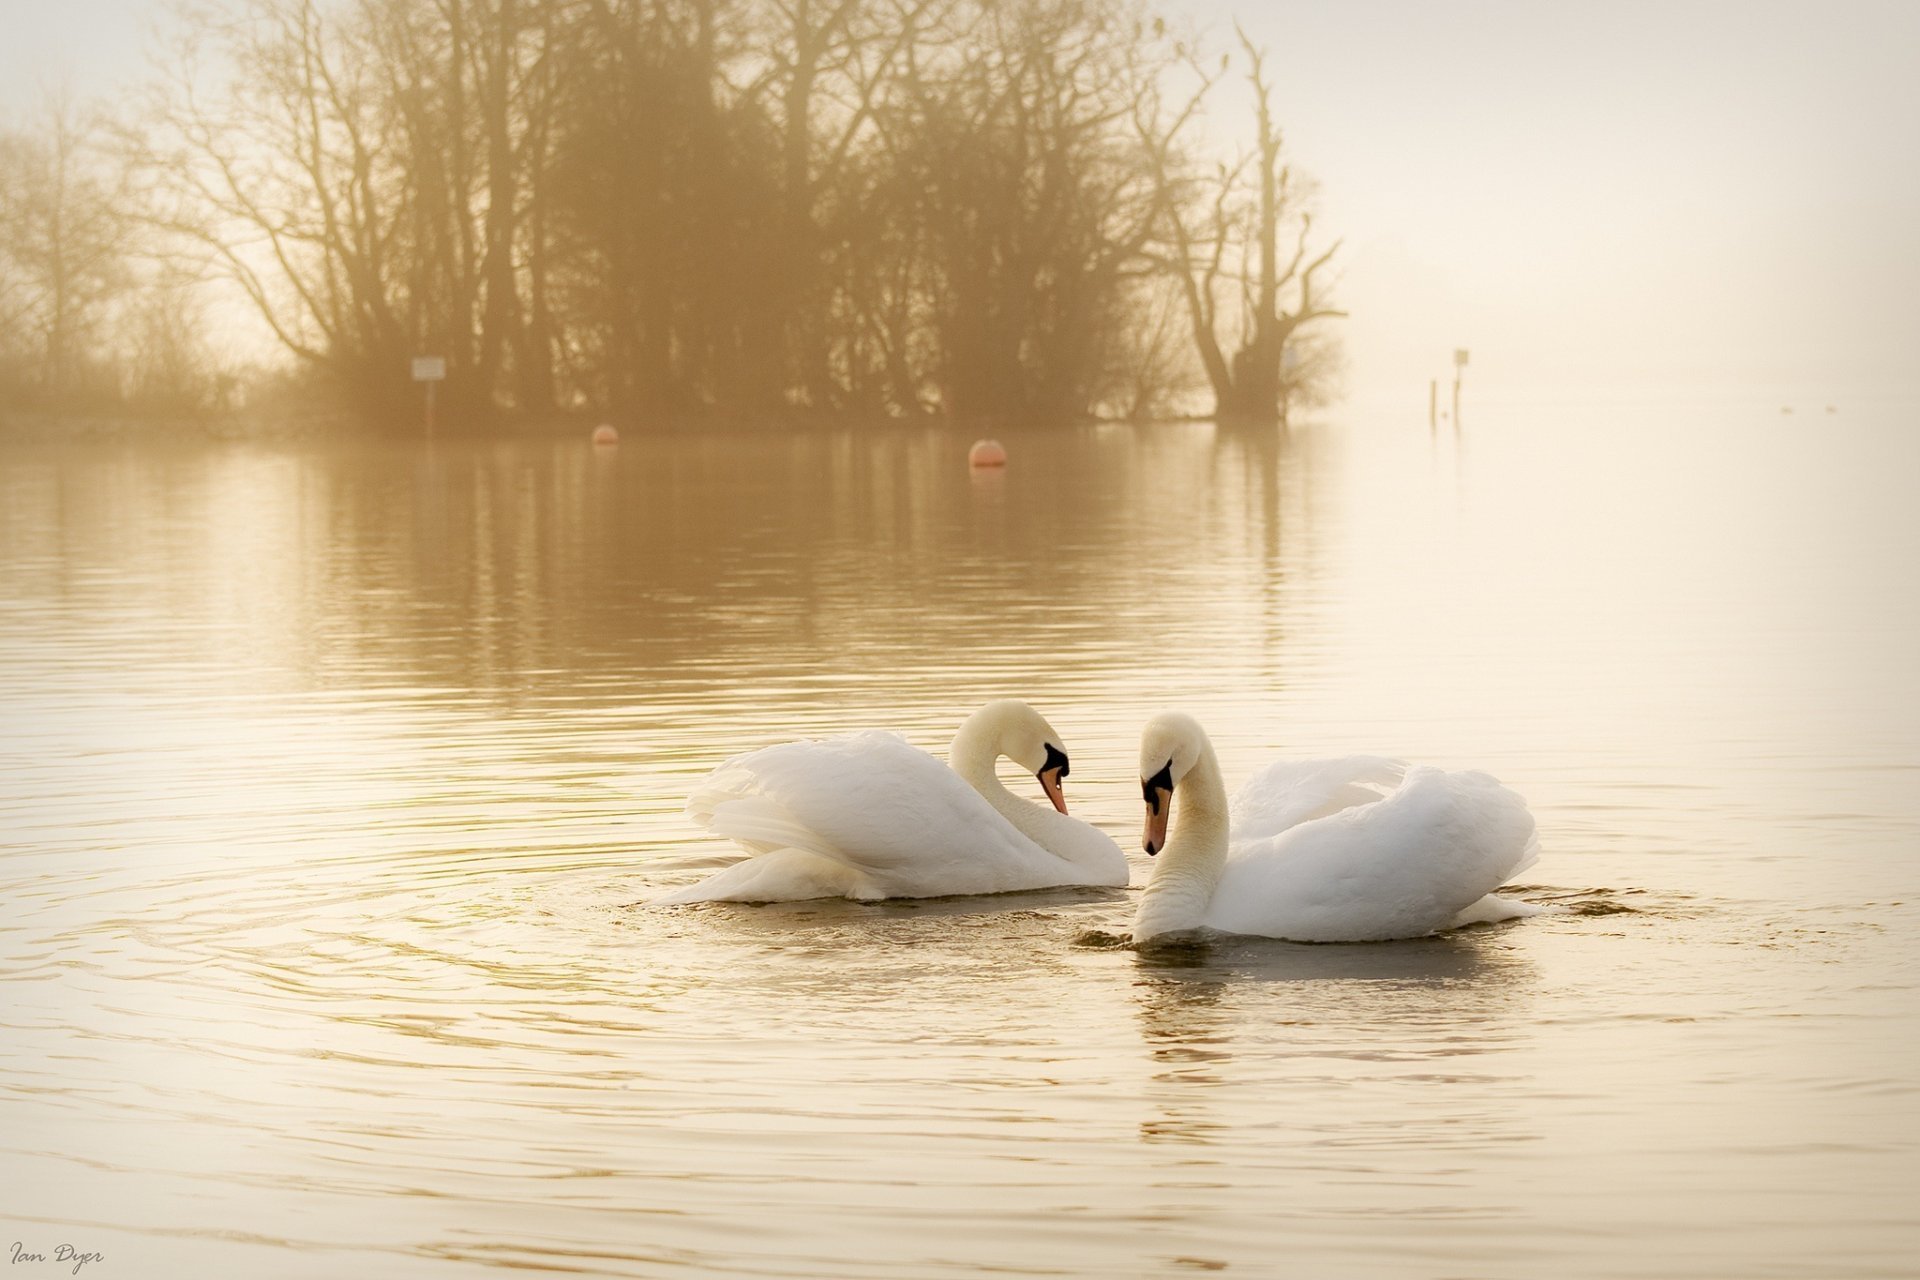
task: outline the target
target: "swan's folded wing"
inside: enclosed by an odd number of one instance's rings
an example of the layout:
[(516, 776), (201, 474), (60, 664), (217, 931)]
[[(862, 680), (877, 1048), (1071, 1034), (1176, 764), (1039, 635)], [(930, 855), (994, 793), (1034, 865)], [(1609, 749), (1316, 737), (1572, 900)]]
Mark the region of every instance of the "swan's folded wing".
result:
[(1522, 798), (1486, 774), (1409, 768), (1403, 784), (1387, 798), (1309, 821), (1263, 840), (1236, 842), (1206, 920), (1209, 927), (1311, 941), (1359, 941), (1417, 936), (1450, 926), (1461, 912), (1494, 890), (1538, 854), (1534, 821)]
[(1267, 839), (1295, 826), (1351, 808), (1379, 801), (1399, 788), (1407, 772), (1404, 762), (1369, 755), (1338, 758), (1275, 762), (1247, 780), (1234, 795), (1230, 807), (1230, 826), (1235, 842)]
[(980, 795), (942, 763), (891, 733), (874, 731), (819, 741), (800, 741), (767, 748), (727, 761), (691, 793), (687, 811), (700, 824), (758, 854), (789, 847), (841, 862), (876, 886), (884, 897), (996, 892), (1043, 852), (1011, 828)]

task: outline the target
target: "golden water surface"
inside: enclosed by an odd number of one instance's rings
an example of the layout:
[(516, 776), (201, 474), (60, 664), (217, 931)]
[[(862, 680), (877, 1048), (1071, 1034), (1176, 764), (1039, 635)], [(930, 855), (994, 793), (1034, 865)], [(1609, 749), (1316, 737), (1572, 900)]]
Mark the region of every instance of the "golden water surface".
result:
[[(1920, 1254), (1920, 603), (1920, 414), (1880, 405), (1782, 419), (1773, 405), (1670, 404), (1487, 409), (1463, 439), (1352, 412), (1278, 442), (1187, 426), (1009, 433), (1006, 472), (969, 474), (964, 436), (939, 431), (639, 440), (9, 448), (0, 467), (0, 1244), (98, 1253), (85, 1277), (462, 1277), (493, 1268), (640, 1277), (1238, 1276), (1902, 1276)], [(734, 856), (680, 812), (689, 785), (730, 754), (792, 737), (887, 726), (934, 750), (981, 700), (1011, 694), (1036, 702), (1068, 739), (1074, 811), (1137, 845), (1136, 733), (1154, 710), (1184, 707), (1212, 729), (1231, 785), (1271, 757), (1369, 751), (1492, 771), (1530, 798), (1546, 850), (1521, 891), (1557, 913), (1414, 943), (1316, 947), (1250, 941), (1157, 961), (1100, 942), (1127, 929), (1134, 893), (1096, 890), (922, 903), (647, 907)], [(9, 1264), (9, 1276), (68, 1274), (52, 1262)]]

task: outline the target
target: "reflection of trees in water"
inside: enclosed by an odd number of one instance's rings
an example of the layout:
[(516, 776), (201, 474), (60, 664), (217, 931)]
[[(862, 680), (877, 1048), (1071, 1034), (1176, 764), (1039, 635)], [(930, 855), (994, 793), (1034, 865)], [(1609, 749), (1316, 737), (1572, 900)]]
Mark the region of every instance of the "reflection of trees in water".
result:
[(1305, 610), (1303, 597), (1315, 589), (1324, 557), (1320, 511), (1337, 453), (1324, 438), (1267, 430), (1221, 431), (1217, 444), (1222, 470), (1238, 481), (1246, 515), (1244, 538), (1251, 562), (1257, 567), (1252, 583), (1262, 627), (1264, 674), (1277, 685), (1286, 683), (1287, 636)]
[[(1137, 955), (1134, 994), (1143, 1042), (1153, 1069), (1140, 1136), (1150, 1142), (1209, 1143), (1238, 1128), (1244, 1115), (1269, 1123), (1279, 1091), (1312, 1093), (1339, 1084), (1330, 1064), (1363, 1064), (1349, 1075), (1392, 1078), (1413, 1064), (1424, 1079), (1444, 1079), (1458, 1071), (1446, 1062), (1507, 1048), (1525, 1024), (1516, 1018), (1532, 987), (1531, 966), (1490, 946), (1487, 935), (1470, 932), (1389, 944), (1304, 945), (1240, 938)], [(1483, 1127), (1504, 1122), (1491, 1115), (1473, 1118)]]
[(693, 722), (731, 704), (761, 710), (772, 729), (918, 707), (943, 724), (969, 703), (1012, 691), (1084, 709), (1118, 754), (1147, 706), (1246, 676), (1264, 683), (1312, 624), (1295, 597), (1318, 552), (1308, 504), (1322, 455), (1302, 440), (1221, 435), (1208, 426), (1110, 427), (1015, 436), (1006, 473), (976, 478), (964, 465), (965, 438), (943, 431), (675, 438), (611, 451), (550, 442), (352, 445), (301, 453), (256, 450), (59, 456), (10, 478), (11, 506), (51, 528), (53, 574), (121, 576), (114, 609), (145, 607), (206, 632), (207, 655), (243, 683), (444, 688), (506, 699), (565, 697), (583, 706), (646, 703), (650, 719)]

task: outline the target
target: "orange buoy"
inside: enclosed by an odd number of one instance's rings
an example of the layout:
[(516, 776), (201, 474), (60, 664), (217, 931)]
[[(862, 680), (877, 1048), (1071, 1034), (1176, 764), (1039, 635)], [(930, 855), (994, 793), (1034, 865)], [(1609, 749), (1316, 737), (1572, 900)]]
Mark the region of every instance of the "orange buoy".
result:
[(596, 428), (592, 434), (592, 443), (596, 445), (616, 445), (619, 439), (617, 430), (610, 424), (603, 423)]
[(980, 439), (969, 448), (968, 460), (970, 467), (1001, 467), (1007, 464), (1007, 453), (1003, 445), (995, 439)]

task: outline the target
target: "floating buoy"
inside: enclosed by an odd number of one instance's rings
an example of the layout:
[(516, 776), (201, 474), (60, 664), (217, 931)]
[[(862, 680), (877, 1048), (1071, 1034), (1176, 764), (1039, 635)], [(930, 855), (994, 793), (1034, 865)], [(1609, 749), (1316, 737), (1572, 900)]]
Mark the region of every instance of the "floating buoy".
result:
[(610, 424), (602, 423), (592, 433), (592, 443), (596, 445), (614, 445), (618, 443), (619, 438), (617, 430)]
[(1007, 462), (1007, 453), (1003, 445), (995, 439), (980, 439), (969, 448), (968, 460), (970, 467), (1004, 467)]

